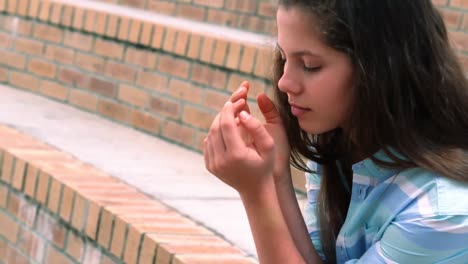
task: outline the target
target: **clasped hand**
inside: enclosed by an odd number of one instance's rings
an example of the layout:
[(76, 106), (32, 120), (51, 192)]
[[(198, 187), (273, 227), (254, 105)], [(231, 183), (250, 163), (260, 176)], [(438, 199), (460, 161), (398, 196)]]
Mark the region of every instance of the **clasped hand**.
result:
[(284, 129), (278, 112), (272, 101), (264, 94), (260, 94), (257, 99), (258, 105), (265, 119), (265, 124), (251, 115), (246, 101), (249, 85), (245, 81), (238, 90), (234, 93), (214, 120), (204, 143), (204, 153), (205, 165), (208, 170), (221, 180), (235, 189), (241, 194), (254, 193), (269, 179), (283, 176), (289, 168), (289, 147)]

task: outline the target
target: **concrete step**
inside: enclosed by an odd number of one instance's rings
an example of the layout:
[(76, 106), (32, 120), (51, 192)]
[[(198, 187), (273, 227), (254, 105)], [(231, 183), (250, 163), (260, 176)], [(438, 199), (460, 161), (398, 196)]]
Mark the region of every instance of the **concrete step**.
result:
[[(222, 183), (206, 171), (202, 155), (164, 141), (130, 128), (110, 121), (106, 119), (42, 97), (9, 87), (0, 85), (0, 124), (6, 125), (28, 134), (76, 157), (133, 186), (168, 205), (219, 234), (252, 256), (256, 256), (255, 248), (248, 224), (247, 218), (237, 192)], [(298, 196), (300, 204), (304, 204), (304, 196)]]

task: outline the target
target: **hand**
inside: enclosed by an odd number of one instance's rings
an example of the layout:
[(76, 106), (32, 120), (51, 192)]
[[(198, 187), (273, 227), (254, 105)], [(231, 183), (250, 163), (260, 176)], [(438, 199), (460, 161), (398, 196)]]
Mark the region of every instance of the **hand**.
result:
[[(248, 108), (245, 102), (248, 89), (248, 82), (242, 85), (247, 88), (233, 94), (233, 95), (218, 116), (214, 120), (204, 144), (204, 150), (205, 164), (208, 170), (240, 193), (255, 192), (268, 176), (282, 177), (289, 173), (289, 146), (286, 139), (286, 135), (278, 113), (274, 105), (266, 95), (262, 94), (257, 99), (260, 109), (265, 117), (266, 125), (262, 123), (248, 113)], [(242, 133), (247, 133), (251, 140), (246, 140), (242, 137)]]
[[(264, 94), (260, 94), (257, 99), (258, 105), (266, 121), (265, 128), (273, 138), (276, 147), (275, 150), (275, 167), (274, 169), (275, 183), (281, 183), (281, 184), (290, 180), (290, 166), (289, 162), (290, 158), (290, 148), (287, 140), (286, 133), (281, 121), (279, 114), (276, 109), (276, 108), (269, 98)], [(238, 90), (234, 92), (229, 100), (234, 103), (241, 99), (247, 101), (247, 97), (250, 86), (248, 82), (244, 81)], [(251, 142), (252, 140), (251, 136), (245, 130), (242, 126), (240, 129), (242, 137), (245, 142)], [(249, 107), (246, 103), (242, 109), (248, 113), (250, 113)], [(240, 124), (238, 117), (236, 117), (236, 123)]]

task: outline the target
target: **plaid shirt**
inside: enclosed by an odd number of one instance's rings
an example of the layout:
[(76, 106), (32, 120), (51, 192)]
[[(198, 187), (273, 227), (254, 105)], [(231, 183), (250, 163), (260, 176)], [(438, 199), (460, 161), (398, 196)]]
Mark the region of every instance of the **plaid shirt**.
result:
[[(468, 184), (455, 181), (449, 179), (419, 168), (409, 169), (401, 171), (387, 169), (380, 167), (370, 160), (370, 158), (353, 165), (353, 181), (351, 193), (351, 200), (347, 216), (336, 242), (337, 263), (445, 263), (468, 263)], [(309, 161), (308, 166), (313, 170), (317, 170), (317, 174), (306, 173), (306, 185), (308, 200), (304, 209), (304, 217), (313, 243), (320, 256), (324, 259), (320, 239), (320, 233), (316, 211), (317, 196), (320, 185), (320, 167)], [(380, 152), (375, 155), (380, 159), (385, 159), (384, 153)]]

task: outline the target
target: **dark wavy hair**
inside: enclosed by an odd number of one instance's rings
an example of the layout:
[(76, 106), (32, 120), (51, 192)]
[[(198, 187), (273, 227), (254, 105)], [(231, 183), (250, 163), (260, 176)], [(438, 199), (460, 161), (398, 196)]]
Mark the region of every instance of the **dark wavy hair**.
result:
[[(305, 22), (318, 29), (325, 44), (348, 55), (354, 68), (354, 104), (346, 130), (338, 129), (318, 135), (311, 135), (300, 128), (296, 118), (291, 114), (287, 95), (278, 89), (277, 84), (282, 75), (285, 62), (277, 52), (275, 59), (273, 81), (277, 106), (287, 131), (292, 152), (291, 165), (304, 171), (309, 171), (303, 158), (312, 160), (322, 165), (322, 182), (318, 200), (318, 211), (323, 249), (329, 262), (334, 263), (336, 258), (335, 247), (337, 235), (343, 224), (349, 205), (351, 195), (345, 186), (352, 184), (352, 163), (364, 157), (370, 157), (381, 166), (404, 169), (414, 167), (420, 167), (456, 180), (468, 181), (468, 83), (460, 63), (450, 45), (446, 28), (440, 14), (429, 0), (279, 0), (279, 8), (299, 8), (311, 16), (311, 20)], [(377, 150), (383, 150), (392, 161), (387, 163), (372, 156)]]

